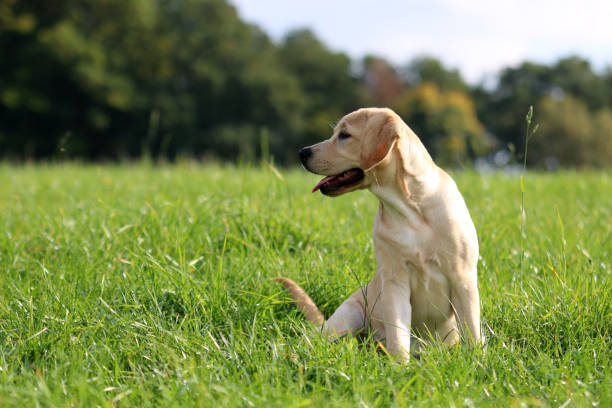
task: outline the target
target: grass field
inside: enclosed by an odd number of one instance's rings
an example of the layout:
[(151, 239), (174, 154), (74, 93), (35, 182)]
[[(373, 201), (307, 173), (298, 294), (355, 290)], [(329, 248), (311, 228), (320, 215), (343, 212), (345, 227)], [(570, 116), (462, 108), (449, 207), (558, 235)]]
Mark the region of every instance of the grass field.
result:
[(479, 348), (432, 346), (406, 366), (395, 363), (370, 343), (349, 339), (330, 344), (307, 326), (282, 289), (267, 279), (282, 274), (300, 282), (328, 316), (347, 296), (371, 277), (375, 266), (370, 229), (377, 206), (376, 198), (364, 191), (332, 199), (308, 192), (319, 178), (300, 169), (281, 171), (281, 178), (268, 168), (205, 167), (188, 164), (155, 167), (142, 164), (117, 166), (46, 165), (14, 167), (0, 164), (0, 406), (259, 406), (612, 406), (611, 346), (612, 172), (527, 174), (525, 260), (521, 268), (520, 186), (517, 175), (461, 173), (455, 175), (478, 230), (481, 252), (479, 279), (486, 346)]

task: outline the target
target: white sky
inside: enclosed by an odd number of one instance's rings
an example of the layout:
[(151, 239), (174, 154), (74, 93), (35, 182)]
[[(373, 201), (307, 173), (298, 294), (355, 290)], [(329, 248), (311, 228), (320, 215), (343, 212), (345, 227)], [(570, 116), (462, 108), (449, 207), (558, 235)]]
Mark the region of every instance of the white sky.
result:
[(404, 0), (229, 0), (236, 6), (241, 17), (246, 21), (257, 24), (275, 40), (279, 40), (291, 29), (308, 27), (333, 50), (342, 51), (357, 59), (368, 54), (382, 56), (397, 64), (404, 64), (416, 55), (427, 54), (438, 57), (448, 66), (459, 69), (466, 79), (473, 83), (492, 76), (502, 67), (516, 64), (526, 59), (539, 62), (550, 63), (562, 56), (578, 54), (590, 60), (597, 70), (612, 64), (612, 0), (584, 0), (578, 1), (556, 0)]

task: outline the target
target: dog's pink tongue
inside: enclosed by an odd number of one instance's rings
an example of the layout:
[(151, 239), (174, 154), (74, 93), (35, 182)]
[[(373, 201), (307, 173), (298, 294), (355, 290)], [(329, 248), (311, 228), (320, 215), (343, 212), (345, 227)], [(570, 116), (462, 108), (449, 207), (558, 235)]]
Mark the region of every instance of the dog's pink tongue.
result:
[(327, 182), (335, 177), (336, 176), (327, 176), (318, 182), (318, 184), (313, 188), (312, 193), (313, 193), (320, 189), (321, 186)]

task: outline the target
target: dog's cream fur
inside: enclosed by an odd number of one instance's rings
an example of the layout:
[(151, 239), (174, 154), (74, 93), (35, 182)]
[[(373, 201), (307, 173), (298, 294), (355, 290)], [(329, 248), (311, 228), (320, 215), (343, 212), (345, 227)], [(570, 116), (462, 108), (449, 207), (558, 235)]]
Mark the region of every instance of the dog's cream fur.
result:
[(377, 265), (376, 271), (371, 281), (352, 295), (325, 321), (314, 303), (302, 289), (289, 279), (278, 278), (290, 291), (291, 295), (310, 321), (323, 325), (324, 332), (331, 336), (355, 333), (366, 327), (373, 329), (377, 339), (384, 340), (387, 351), (405, 360), (409, 358), (411, 349), (418, 348), (420, 341), (438, 340), (450, 345), (464, 338), (468, 343), (481, 342), (479, 295), (477, 284), (478, 243), (475, 228), (465, 203), (452, 178), (435, 164), (417, 136), (391, 109), (365, 108), (346, 115), (337, 125), (331, 138), (310, 147), (312, 154), (304, 164), (309, 171), (323, 175), (336, 175), (353, 168), (361, 168), (366, 173), (362, 181), (328, 195), (337, 195), (358, 189), (369, 189), (379, 200), (379, 208), (374, 221), (373, 234)]

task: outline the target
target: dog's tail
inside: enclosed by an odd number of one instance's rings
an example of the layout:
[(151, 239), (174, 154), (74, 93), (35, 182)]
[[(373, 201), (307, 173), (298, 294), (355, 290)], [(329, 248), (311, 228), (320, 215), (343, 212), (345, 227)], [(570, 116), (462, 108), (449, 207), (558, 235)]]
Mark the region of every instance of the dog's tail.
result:
[(299, 285), (290, 279), (283, 277), (272, 278), (273, 281), (283, 284), (288, 291), (290, 296), (294, 301), (297, 307), (305, 316), (307, 320), (318, 326), (322, 326), (325, 321), (324, 317), (313, 300), (310, 297)]

